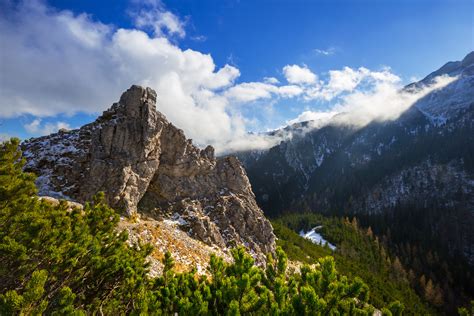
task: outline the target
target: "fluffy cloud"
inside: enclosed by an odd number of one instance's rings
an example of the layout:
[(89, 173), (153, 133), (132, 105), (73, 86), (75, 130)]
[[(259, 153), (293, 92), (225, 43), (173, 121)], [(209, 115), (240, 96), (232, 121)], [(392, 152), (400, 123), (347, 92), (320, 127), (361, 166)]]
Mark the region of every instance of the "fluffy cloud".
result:
[(272, 97), (272, 93), (276, 93), (278, 91), (278, 87), (274, 86), (275, 85), (259, 82), (248, 82), (236, 85), (230, 88), (225, 94), (231, 100), (243, 103), (246, 102), (252, 102), (261, 99), (269, 99)]
[[(240, 70), (230, 64), (217, 67), (211, 55), (190, 49), (183, 50), (169, 38), (185, 36), (184, 22), (168, 11), (156, 0), (147, 0), (144, 7), (137, 7), (132, 13), (137, 28), (126, 29), (104, 24), (85, 14), (76, 15), (69, 11), (58, 11), (39, 1), (1, 3), (0, 18), (0, 86), (0, 117), (12, 118), (28, 114), (36, 117), (23, 127), (31, 134), (45, 134), (69, 127), (66, 122), (44, 123), (44, 117), (53, 117), (59, 114), (96, 113), (103, 111), (119, 98), (120, 94), (134, 83), (152, 87), (158, 94), (157, 109), (200, 145), (213, 144), (220, 153), (231, 150), (260, 149), (276, 144), (280, 140), (263, 135), (247, 134), (248, 126), (254, 124), (252, 118), (244, 115), (247, 103), (260, 107), (255, 112), (271, 107), (283, 98), (295, 98), (307, 110), (288, 123), (309, 120), (322, 122), (328, 119), (345, 118), (343, 122), (360, 125), (374, 119), (394, 119), (426, 90), (410, 95), (400, 92), (400, 79), (387, 68), (380, 71), (371, 71), (365, 68), (332, 70), (322, 80), (306, 66), (288, 65), (282, 68), (288, 84), (281, 84), (277, 78), (265, 77), (260, 81), (239, 83)], [(327, 102), (326, 111), (320, 112), (310, 108), (313, 103)], [(153, 36), (138, 28), (151, 29)], [(444, 84), (449, 79), (442, 79), (439, 84)]]
[(287, 86), (282, 86), (278, 87), (278, 94), (282, 97), (290, 98), (295, 97), (301, 95), (304, 91), (305, 90), (301, 87), (296, 85), (285, 85)]
[(298, 115), (297, 117), (291, 120), (287, 121), (287, 125), (296, 124), (294, 123), (310, 121), (319, 122), (323, 123), (328, 121), (337, 114), (340, 112), (334, 111), (313, 111), (307, 110)]
[(380, 72), (373, 73), (367, 72), (372, 79), (370, 87), (348, 89), (353, 92), (351, 92), (338, 97), (337, 102), (332, 105), (330, 109), (325, 111), (309, 110), (303, 112), (294, 119), (287, 121), (287, 125), (305, 121), (312, 121), (310, 128), (319, 128), (327, 124), (350, 125), (357, 128), (361, 128), (374, 121), (380, 121), (395, 120), (417, 101), (433, 91), (442, 88), (455, 81), (456, 77), (441, 76), (434, 79), (434, 82), (415, 91), (409, 91), (402, 89), (397, 79), (392, 75), (388, 73)]
[(301, 95), (305, 90), (301, 87), (296, 85), (292, 85), (276, 86), (277, 85), (261, 82), (248, 82), (244, 83), (238, 84), (228, 89), (223, 95), (230, 100), (239, 103), (246, 103), (253, 102), (259, 100), (266, 99), (270, 99), (274, 97), (291, 98)]
[(432, 84), (423, 87), (416, 91), (408, 91), (404, 90), (398, 85), (391, 81), (390, 76), (386, 77), (381, 74), (380, 75), (386, 79), (377, 81), (370, 90), (358, 90), (341, 98), (339, 102), (333, 108), (341, 114), (334, 117), (336, 123), (361, 127), (365, 126), (373, 121), (380, 121), (395, 120), (418, 100), (435, 90), (444, 87), (457, 79), (456, 77), (442, 76), (436, 78)]
[(277, 78), (273, 77), (264, 77), (263, 80), (264, 83), (273, 84), (278, 84), (279, 82), (279, 80)]
[(67, 130), (71, 129), (70, 125), (68, 123), (60, 121), (52, 123), (50, 122), (43, 124), (41, 119), (34, 119), (33, 121), (29, 123), (24, 125), (24, 127), (27, 131), (28, 133), (33, 134), (40, 134), (44, 135), (53, 133), (57, 132), (61, 129), (65, 129)]
[[(1, 70), (0, 117), (14, 117), (24, 114), (30, 114), (38, 117), (53, 116), (61, 113), (71, 115), (79, 112), (96, 113), (106, 109), (132, 84), (142, 84), (156, 89), (158, 93), (158, 108), (175, 124), (185, 130), (187, 134), (201, 144), (211, 143), (217, 145), (237, 135), (246, 134), (245, 123), (238, 113), (234, 114), (229, 108), (228, 100), (215, 91), (232, 85), (240, 73), (237, 68), (227, 65), (217, 69), (211, 56), (190, 49), (182, 50), (164, 37), (151, 37), (145, 32), (135, 29), (118, 29), (93, 20), (86, 14), (75, 15), (68, 11), (57, 11), (39, 2), (29, 1), (15, 4), (8, 2), (0, 15)], [(45, 133), (46, 129), (37, 127), (36, 133)], [(30, 131), (36, 127), (32, 124)]]
[(312, 84), (316, 83), (317, 79), (317, 77), (305, 64), (303, 67), (296, 65), (286, 65), (283, 69), (283, 73), (288, 82), (292, 84)]
[(158, 0), (148, 0), (139, 2), (135, 1), (137, 9), (131, 11), (130, 14), (134, 19), (135, 26), (144, 29), (150, 29), (154, 32), (154, 36), (175, 35), (181, 38), (185, 36), (185, 23), (179, 19), (176, 15), (166, 10), (162, 2)]
[(328, 101), (344, 93), (348, 93), (352, 92), (362, 84), (371, 85), (383, 82), (384, 83), (396, 84), (401, 81), (399, 77), (391, 73), (389, 68), (385, 68), (380, 71), (371, 71), (367, 68), (361, 67), (355, 70), (349, 67), (345, 67), (341, 70), (332, 70), (328, 72), (329, 76), (327, 83), (308, 89), (305, 98), (309, 100), (316, 99), (322, 99)]

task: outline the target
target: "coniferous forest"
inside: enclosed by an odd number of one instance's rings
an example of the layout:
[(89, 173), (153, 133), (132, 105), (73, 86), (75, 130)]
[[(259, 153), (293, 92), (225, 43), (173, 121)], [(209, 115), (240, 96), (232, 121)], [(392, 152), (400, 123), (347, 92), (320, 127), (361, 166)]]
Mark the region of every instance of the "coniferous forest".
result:
[[(127, 233), (116, 231), (120, 215), (105, 204), (104, 194), (99, 194), (82, 209), (72, 207), (64, 200), (58, 205), (37, 197), (34, 182), (36, 176), (22, 171), (23, 163), (17, 138), (1, 144), (0, 169), (0, 285), (0, 315), (36, 315), (43, 314), (62, 315), (109, 314), (119, 311), (124, 314), (239, 315), (338, 315), (342, 314), (369, 315), (379, 310), (385, 315), (418, 314), (435, 314), (443, 308), (446, 290), (428, 274), (418, 277), (420, 269), (416, 271), (405, 261), (413, 258), (405, 256), (400, 260), (385, 236), (378, 238), (372, 230), (361, 227), (356, 218), (331, 218), (311, 213), (284, 215), (273, 221), (278, 247), (274, 255), (268, 254), (266, 266), (258, 266), (243, 247), (234, 248), (232, 252), (233, 262), (229, 263), (216, 256), (211, 256), (206, 275), (198, 275), (195, 271), (175, 273), (173, 258), (169, 253), (164, 254), (162, 276), (149, 278), (147, 257), (153, 248), (147, 244), (129, 245)], [(296, 232), (310, 229), (317, 225), (321, 225), (321, 232), (328, 241), (338, 246), (334, 252), (325, 245), (317, 245), (299, 236)], [(435, 258), (426, 258), (428, 272), (434, 266)], [(470, 315), (467, 308), (459, 308), (460, 315)]]
[(378, 316), (474, 316), (474, 0), (336, 0), (258, 0), (122, 0), (118, 1), (0, 0), (0, 316), (81, 315), (155, 315), (336, 316), (355, 315)]
[[(19, 141), (15, 139), (1, 144), (0, 151), (0, 254), (0, 315), (30, 315), (49, 314), (54, 315), (119, 314), (210, 315), (329, 315), (342, 314), (365, 315), (374, 313), (375, 308), (370, 302), (371, 292), (366, 283), (356, 276), (345, 276), (338, 272), (334, 257), (324, 256), (310, 261), (292, 273), (287, 269), (288, 257), (282, 249), (278, 248), (274, 257), (269, 253), (265, 267), (256, 266), (251, 256), (241, 246), (232, 250), (233, 263), (228, 263), (215, 256), (211, 256), (207, 276), (197, 275), (195, 271), (177, 274), (173, 269), (173, 259), (168, 252), (163, 259), (164, 267), (161, 276), (156, 278), (147, 277), (148, 267), (146, 257), (152, 252), (149, 245), (128, 245), (126, 232), (118, 233), (116, 227), (120, 216), (105, 204), (103, 194), (99, 194), (81, 210), (70, 206), (64, 201), (57, 205), (37, 198), (33, 175), (22, 171), (24, 161), (18, 148)], [(405, 307), (399, 301), (393, 301), (380, 309), (386, 315), (400, 315)]]

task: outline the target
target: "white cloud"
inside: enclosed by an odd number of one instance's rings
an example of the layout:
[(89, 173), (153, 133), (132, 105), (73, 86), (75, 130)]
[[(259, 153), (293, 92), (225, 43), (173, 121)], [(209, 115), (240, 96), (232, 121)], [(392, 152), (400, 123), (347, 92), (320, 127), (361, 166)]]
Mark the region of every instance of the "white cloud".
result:
[(371, 71), (367, 68), (361, 67), (355, 70), (349, 67), (345, 67), (341, 70), (333, 70), (329, 71), (329, 78), (327, 82), (315, 87), (307, 88), (305, 99), (310, 100), (319, 99), (329, 101), (345, 93), (350, 93), (362, 85), (373, 85), (382, 82), (395, 84), (400, 82), (400, 78), (392, 73), (389, 68), (384, 68), (380, 71)]
[(327, 49), (319, 49), (317, 48), (313, 50), (318, 54), (326, 56), (333, 55), (335, 53), (336, 49), (333, 47), (331, 47)]
[(263, 80), (264, 83), (273, 84), (278, 84), (279, 82), (279, 80), (277, 78), (273, 77), (264, 77)]
[[(359, 88), (340, 97), (337, 103), (328, 110), (324, 111), (311, 110), (307, 110), (301, 113), (295, 118), (286, 122), (287, 125), (303, 122), (310, 122), (298, 132), (303, 134), (315, 129), (321, 128), (329, 124), (351, 126), (357, 128), (361, 128), (375, 121), (388, 121), (397, 119), (416, 102), (434, 90), (442, 88), (456, 80), (456, 77), (441, 76), (434, 79), (434, 83), (428, 86), (425, 86), (415, 91), (407, 91), (402, 89), (398, 80), (387, 74), (377, 73), (373, 77), (378, 78), (371, 87), (363, 89)], [(276, 133), (275, 142), (290, 138), (289, 132), (283, 130), (279, 133)]]
[[(392, 119), (408, 107), (414, 96), (399, 94), (400, 79), (387, 68), (377, 71), (371, 71), (365, 68), (354, 69), (347, 67), (340, 70), (329, 71), (327, 80), (320, 80), (307, 66), (288, 65), (283, 68), (283, 73), (289, 84), (283, 85), (274, 77), (266, 77), (260, 82), (236, 83), (241, 71), (232, 65), (216, 66), (211, 56), (191, 49), (184, 50), (162, 35), (184, 36), (184, 24), (173, 24), (172, 18), (151, 36), (141, 30), (118, 28), (95, 21), (87, 14), (75, 15), (71, 12), (55, 10), (38, 1), (15, 2), (7, 2), (0, 13), (0, 117), (11, 118), (26, 114), (36, 116), (24, 129), (33, 134), (45, 134), (69, 127), (65, 122), (43, 123), (44, 117), (53, 117), (59, 114), (96, 113), (103, 111), (119, 98), (120, 94), (133, 84), (140, 84), (156, 89), (158, 96), (157, 109), (166, 115), (169, 120), (185, 131), (186, 135), (200, 145), (213, 144), (220, 153), (232, 149), (261, 148), (275, 144), (280, 140), (257, 135), (250, 136), (247, 132), (251, 119), (243, 115), (241, 104), (262, 101), (257, 110), (274, 109), (273, 105), (281, 98), (296, 98), (307, 105), (314, 101), (323, 102), (331, 100), (336, 106), (323, 113), (309, 110), (300, 114), (293, 122), (310, 119), (323, 120), (333, 112), (356, 113), (346, 117), (346, 122), (354, 122), (359, 125), (373, 119)], [(167, 16), (161, 2), (149, 0), (145, 4), (161, 12), (160, 18)]]
[(378, 80), (370, 90), (358, 90), (345, 96), (334, 106), (334, 110), (341, 113), (334, 117), (336, 123), (340, 124), (351, 125), (358, 127), (362, 127), (374, 121), (380, 121), (395, 120), (418, 100), (434, 90), (442, 88), (456, 80), (456, 77), (451, 77), (443, 76), (435, 78), (434, 83), (424, 87), (416, 91), (406, 91), (401, 88), (397, 81), (390, 81), (394, 78), (383, 76), (385, 80)]
[(296, 65), (287, 65), (283, 68), (283, 72), (285, 77), (289, 83), (294, 84), (312, 84), (316, 83), (317, 77), (306, 65), (303, 65), (303, 67)]
[(205, 42), (207, 39), (207, 37), (203, 35), (194, 35), (196, 36), (192, 36), (191, 39), (192, 40), (196, 42)]
[[(216, 91), (232, 86), (240, 73), (237, 68), (227, 65), (217, 69), (211, 56), (189, 49), (183, 50), (163, 37), (151, 37), (144, 32), (134, 29), (117, 29), (92, 20), (90, 16), (84, 15), (75, 16), (70, 11), (56, 11), (39, 2), (9, 4), (6, 10), (0, 13), (1, 72), (0, 107), (0, 117), (16, 117), (23, 114), (29, 114), (39, 117), (54, 116), (60, 113), (70, 115), (80, 112), (97, 113), (109, 107), (131, 84), (140, 84), (152, 87), (158, 94), (158, 110), (162, 112), (177, 126), (184, 129), (187, 135), (200, 144), (213, 144), (217, 146), (230, 138), (246, 133), (245, 123), (238, 113), (233, 113), (227, 99)], [(38, 132), (45, 132), (44, 128), (38, 128)]]
[(224, 144), (224, 148), (225, 148), (227, 152), (236, 152), (250, 150), (264, 150), (272, 147), (278, 144), (283, 140), (288, 139), (283, 137), (277, 136), (277, 137), (264, 134), (245, 134), (238, 137), (233, 138)]
[(276, 86), (276, 85), (260, 82), (244, 82), (231, 87), (223, 95), (231, 101), (239, 103), (247, 103), (257, 101), (257, 100), (268, 99), (275, 97), (291, 98), (302, 94), (304, 90), (301, 86), (294, 85)]
[(287, 121), (287, 125), (295, 124), (296, 123), (300, 122), (313, 121), (318, 122), (322, 124), (327, 122), (337, 114), (340, 112), (334, 111), (312, 111), (308, 110), (306, 111), (305, 111), (300, 114), (294, 119)]
[(141, 2), (135, 1), (137, 8), (130, 13), (134, 19), (135, 26), (141, 29), (150, 29), (154, 32), (154, 36), (175, 35), (181, 38), (185, 36), (185, 23), (178, 17), (174, 14), (166, 10), (162, 2), (157, 0), (153, 0), (151, 1), (145, 1)]
[(229, 89), (225, 94), (225, 96), (234, 101), (243, 103), (252, 102), (261, 99), (268, 99), (272, 97), (272, 92), (274, 93), (278, 91), (277, 87), (273, 85), (260, 82), (246, 82), (234, 86)]
[(290, 98), (295, 97), (301, 95), (304, 91), (305, 90), (301, 87), (296, 85), (288, 85), (284, 86), (280, 86), (278, 89), (278, 93), (280, 96)]
[(33, 121), (29, 123), (24, 125), (24, 127), (28, 133), (38, 135), (36, 134), (45, 135), (57, 132), (61, 129), (63, 129), (70, 130), (71, 128), (69, 124), (65, 122), (60, 121), (52, 123), (50, 122), (43, 124), (41, 119), (34, 119)]
[(336, 93), (344, 91), (352, 91), (360, 82), (364, 78), (371, 72), (365, 68), (360, 68), (356, 71), (348, 67), (344, 67), (344, 70), (333, 70), (329, 72), (330, 78), (327, 89), (334, 91)]

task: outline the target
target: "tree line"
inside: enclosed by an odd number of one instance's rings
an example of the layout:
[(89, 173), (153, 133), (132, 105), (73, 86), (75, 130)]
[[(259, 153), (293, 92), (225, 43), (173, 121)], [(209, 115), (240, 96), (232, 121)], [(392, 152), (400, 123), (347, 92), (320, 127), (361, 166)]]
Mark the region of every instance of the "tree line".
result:
[[(151, 246), (145, 244), (129, 245), (127, 233), (116, 231), (120, 216), (105, 203), (104, 194), (99, 194), (82, 209), (72, 207), (64, 201), (57, 205), (38, 198), (34, 182), (36, 176), (22, 171), (24, 163), (18, 146), (20, 140), (14, 139), (0, 144), (0, 315), (80, 315), (95, 314), (106, 315), (115, 313), (135, 315), (266, 315), (371, 315), (376, 309), (368, 302), (370, 295), (368, 286), (358, 277), (347, 277), (337, 272), (334, 258), (325, 256), (292, 272), (287, 268), (288, 260), (284, 251), (280, 248), (268, 256), (265, 266), (258, 266), (242, 246), (231, 250), (233, 261), (229, 263), (215, 256), (211, 256), (206, 275), (198, 275), (195, 268), (191, 272), (176, 273), (171, 255), (167, 252), (163, 259), (163, 269), (160, 277), (152, 278), (148, 275), (149, 267), (147, 257), (151, 252)], [(385, 315), (401, 315), (404, 306), (396, 301), (381, 309)]]

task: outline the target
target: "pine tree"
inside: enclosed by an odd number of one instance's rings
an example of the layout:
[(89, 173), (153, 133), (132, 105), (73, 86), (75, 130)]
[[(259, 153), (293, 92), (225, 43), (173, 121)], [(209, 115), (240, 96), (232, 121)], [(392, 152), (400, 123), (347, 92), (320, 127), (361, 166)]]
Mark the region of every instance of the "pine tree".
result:
[(429, 279), (424, 289), (424, 296), (427, 301), (432, 302), (434, 301), (435, 295), (435, 289), (433, 283), (431, 279)]
[(398, 257), (395, 257), (395, 259), (392, 266), (394, 273), (395, 278), (399, 280), (405, 280), (406, 278), (406, 272), (403, 267)]
[(367, 235), (368, 237), (373, 238), (373, 232), (370, 226), (369, 226), (367, 230)]
[(48, 302), (43, 298), (45, 290), (44, 288), (47, 278), (47, 272), (44, 270), (34, 272), (26, 284), (22, 294), (20, 294), (15, 290), (10, 290), (4, 294), (0, 294), (0, 315), (12, 315), (16, 314), (27, 315), (41, 315), (45, 310), (48, 304)]
[[(18, 146), (18, 140), (13, 140), (0, 145), (0, 285), (0, 315), (13, 315), (17, 314), (40, 315), (130, 314), (229, 315), (311, 315), (372, 314), (374, 308), (368, 304), (369, 295), (368, 286), (357, 277), (349, 278), (338, 273), (333, 257), (325, 257), (318, 260), (314, 266), (303, 266), (300, 273), (287, 273), (287, 256), (281, 248), (277, 248), (274, 254), (269, 254), (266, 266), (262, 267), (256, 266), (254, 260), (242, 246), (231, 250), (233, 262), (227, 263), (215, 256), (211, 256), (208, 268), (209, 277), (196, 275), (196, 269), (183, 273), (175, 273), (173, 257), (168, 251), (162, 259), (163, 269), (161, 276), (153, 279), (148, 276), (148, 264), (146, 259), (152, 249), (150, 245), (129, 246), (127, 232), (118, 232), (119, 215), (106, 204), (104, 194), (99, 194), (81, 209), (71, 209), (64, 200), (57, 205), (37, 198), (33, 175), (22, 172), (23, 162)], [(386, 310), (394, 312), (399, 309), (396, 304)]]
[(474, 315), (474, 300), (471, 300), (470, 304), (470, 308), (462, 307), (458, 309), (458, 312), (460, 316), (470, 316)]

